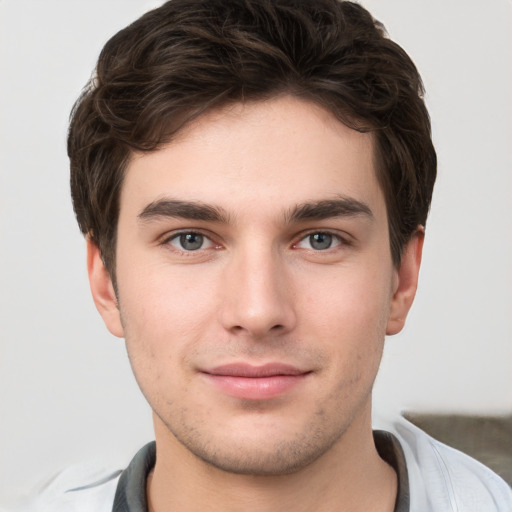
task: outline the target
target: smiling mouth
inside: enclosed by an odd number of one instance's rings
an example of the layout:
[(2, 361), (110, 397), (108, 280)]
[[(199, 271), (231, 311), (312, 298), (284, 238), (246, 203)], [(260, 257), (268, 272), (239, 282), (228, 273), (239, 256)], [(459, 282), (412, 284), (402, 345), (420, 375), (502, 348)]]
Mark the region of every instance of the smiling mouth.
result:
[(260, 366), (254, 366), (243, 363), (234, 363), (220, 366), (201, 372), (209, 382), (222, 392), (233, 397), (245, 400), (267, 400), (281, 396), (289, 392), (305, 380), (312, 372), (302, 370), (290, 365), (279, 363), (271, 363)]

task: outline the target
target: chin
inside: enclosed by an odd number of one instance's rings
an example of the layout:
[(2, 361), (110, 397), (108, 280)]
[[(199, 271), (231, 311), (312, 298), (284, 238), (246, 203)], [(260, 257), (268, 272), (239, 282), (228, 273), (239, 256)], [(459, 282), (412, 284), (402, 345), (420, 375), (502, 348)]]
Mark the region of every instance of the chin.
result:
[(254, 432), (254, 436), (229, 436), (209, 435), (204, 437), (200, 434), (189, 432), (185, 435), (175, 435), (176, 439), (195, 457), (208, 465), (232, 474), (259, 476), (273, 476), (290, 474), (300, 471), (313, 463), (329, 450), (343, 436), (343, 430), (334, 432), (316, 431), (312, 429), (306, 429), (291, 436), (285, 433)]
[(214, 454), (205, 450), (196, 452), (195, 455), (208, 465), (229, 473), (233, 474), (257, 476), (274, 476), (290, 474), (300, 471), (318, 459), (326, 449), (320, 453), (316, 450), (309, 451), (293, 446), (289, 442), (289, 446), (276, 446), (272, 452), (253, 449), (237, 450), (236, 453), (217, 450)]

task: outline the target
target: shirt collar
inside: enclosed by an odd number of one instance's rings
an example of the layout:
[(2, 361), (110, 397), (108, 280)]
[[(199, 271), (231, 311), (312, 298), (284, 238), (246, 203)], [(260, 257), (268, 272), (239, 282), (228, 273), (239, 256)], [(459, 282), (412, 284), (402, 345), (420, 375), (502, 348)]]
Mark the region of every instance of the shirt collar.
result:
[[(147, 506), (146, 485), (147, 477), (156, 463), (156, 445), (154, 441), (141, 448), (121, 475), (117, 487), (112, 512), (148, 512)], [(374, 437), (375, 444), (380, 457), (392, 467), (397, 474), (398, 485), (396, 502), (394, 512), (409, 512), (409, 482), (404, 453), (398, 439), (390, 433), (382, 430), (374, 430)]]

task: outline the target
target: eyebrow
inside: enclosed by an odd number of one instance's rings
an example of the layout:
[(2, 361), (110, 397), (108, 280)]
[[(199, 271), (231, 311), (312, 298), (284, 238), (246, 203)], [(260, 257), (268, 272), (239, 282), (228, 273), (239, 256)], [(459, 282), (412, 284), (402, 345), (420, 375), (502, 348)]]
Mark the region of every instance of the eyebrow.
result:
[(197, 202), (182, 201), (169, 199), (161, 199), (153, 202), (146, 206), (138, 216), (139, 220), (146, 221), (163, 217), (182, 218), (192, 220), (196, 220), (225, 223), (229, 221), (229, 216), (224, 209), (214, 206)]
[(286, 213), (285, 218), (288, 223), (301, 221), (316, 220), (322, 220), (330, 218), (345, 217), (354, 217), (363, 216), (373, 220), (374, 216), (372, 211), (367, 204), (353, 198), (342, 196), (336, 199), (322, 200), (315, 202), (302, 203), (296, 206)]
[[(286, 223), (342, 217), (348, 217), (365, 216), (373, 220), (373, 214), (369, 206), (365, 203), (349, 197), (340, 197), (336, 199), (323, 200), (298, 204), (286, 212), (284, 217)], [(169, 199), (160, 199), (147, 205), (138, 216), (141, 221), (149, 221), (154, 219), (167, 217), (212, 222), (229, 223), (229, 215), (223, 208), (199, 202), (184, 201)]]

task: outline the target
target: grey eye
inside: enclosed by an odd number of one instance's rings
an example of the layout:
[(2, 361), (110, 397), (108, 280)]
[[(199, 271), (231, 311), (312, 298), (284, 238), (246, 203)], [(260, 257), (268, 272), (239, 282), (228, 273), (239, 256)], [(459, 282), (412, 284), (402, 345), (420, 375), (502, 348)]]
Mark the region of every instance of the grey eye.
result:
[(178, 252), (185, 253), (197, 251), (202, 251), (215, 248), (215, 244), (208, 236), (196, 231), (182, 231), (171, 236), (164, 242), (178, 251)]
[(333, 239), (333, 235), (326, 233), (315, 233), (310, 235), (309, 236), (309, 242), (311, 247), (316, 250), (324, 250), (329, 249), (332, 245)]
[(187, 251), (194, 251), (202, 248), (204, 241), (204, 236), (199, 233), (181, 233), (178, 238), (180, 247)]

